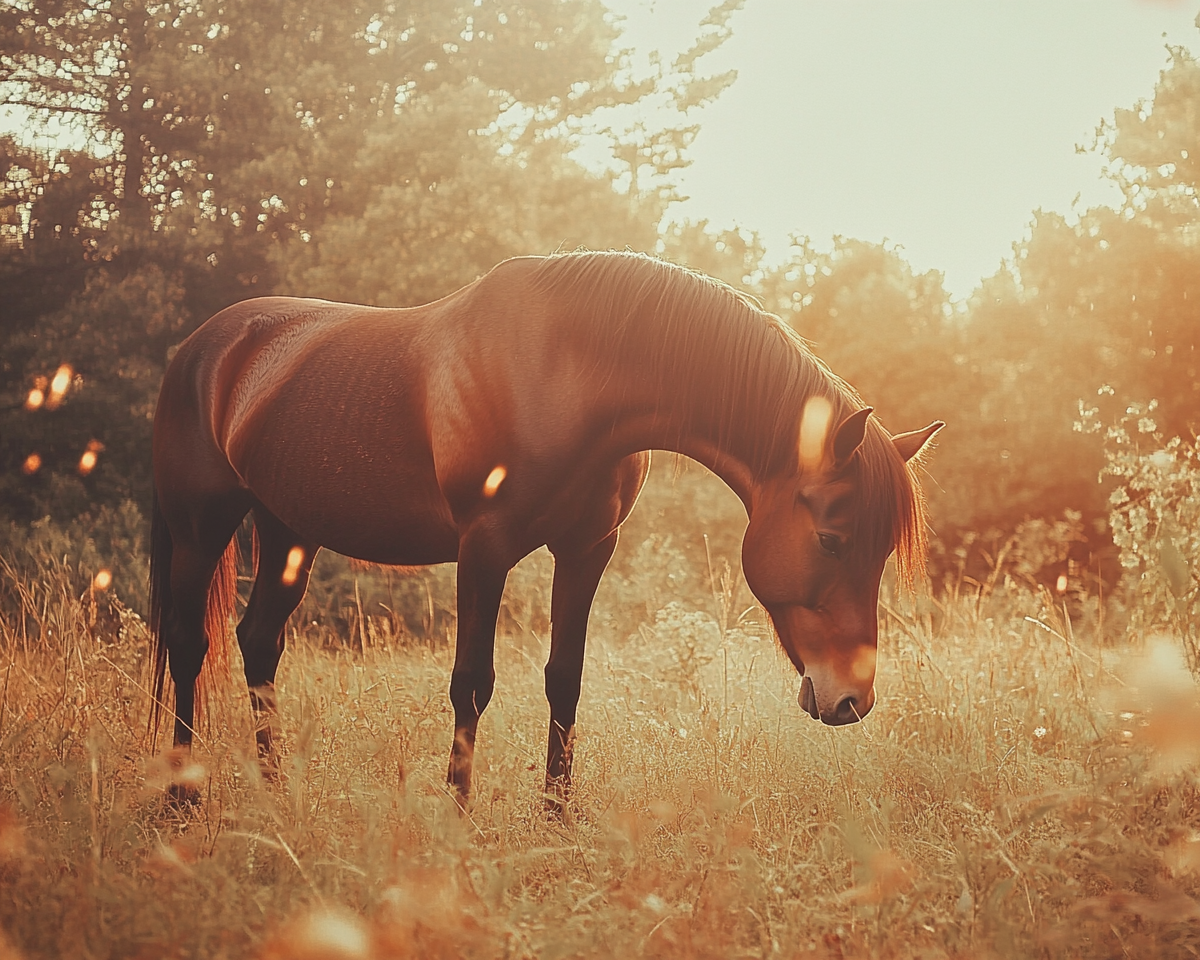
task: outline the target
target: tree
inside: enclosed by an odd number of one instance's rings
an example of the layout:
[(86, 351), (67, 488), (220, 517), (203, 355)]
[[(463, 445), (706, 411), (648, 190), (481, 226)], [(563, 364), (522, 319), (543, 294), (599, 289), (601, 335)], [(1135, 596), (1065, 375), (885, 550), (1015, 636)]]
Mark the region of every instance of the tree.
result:
[[(669, 69), (639, 80), (614, 45), (618, 34), (599, 0), (425, 0), (345, 4), (329, 0), (264, 0), (251, 6), (223, 0), (23, 0), (0, 8), (0, 94), (41, 122), (75, 130), (84, 148), (48, 157), (13, 141), (4, 142), (0, 298), (20, 305), (0, 319), (3, 481), (20, 516), (71, 510), (100, 498), (131, 496), (143, 501), (148, 491), (148, 418), (169, 349), (202, 320), (234, 300), (274, 291), (406, 304), (443, 295), (505, 257), (575, 245), (652, 247), (670, 189), (661, 178), (682, 158), (677, 150), (637, 156), (645, 189), (622, 193), (571, 158), (580, 137), (607, 108), (667, 95), (681, 111), (714, 95), (730, 78), (702, 76), (696, 62), (722, 40), (738, 0), (725, 0), (706, 20), (698, 43)], [(24, 411), (22, 401), (36, 380), (67, 360), (83, 378), (59, 411)], [(77, 477), (78, 444), (104, 443), (100, 465), (86, 479)], [(661, 130), (663, 142), (686, 142), (690, 122), (681, 112)], [(42, 469), (25, 478), (19, 469), (34, 447), (43, 452)]]
[(1095, 148), (1108, 154), (1108, 172), (1122, 190), (1123, 202), (1116, 210), (1101, 206), (1072, 217), (1037, 211), (1028, 238), (1014, 245), (1013, 263), (984, 284), (971, 300), (964, 347), (979, 378), (979, 414), (969, 434), (976, 462), (987, 465), (977, 492), (992, 503), (991, 521), (1009, 528), (1025, 516), (1050, 516), (1074, 508), (1090, 520), (1106, 516), (1105, 491), (1095, 481), (1104, 462), (1099, 444), (1076, 429), (1081, 410), (1100, 410), (1103, 420), (1114, 423), (1128, 406), (1157, 400), (1153, 426), (1170, 435), (1188, 435), (1200, 426), (1200, 248), (1197, 244), (1197, 153), (1200, 149), (1200, 66), (1184, 49), (1171, 47), (1171, 62), (1160, 76), (1153, 99), (1119, 111), (1099, 127)]
[(787, 319), (830, 367), (854, 386), (885, 422), (895, 429), (909, 429), (945, 415), (945, 405), (928, 371), (945, 364), (951, 367), (957, 331), (940, 273), (915, 274), (895, 247), (837, 237), (830, 252), (818, 251), (807, 238), (796, 238), (789, 259), (766, 273), (759, 287), (767, 307)]

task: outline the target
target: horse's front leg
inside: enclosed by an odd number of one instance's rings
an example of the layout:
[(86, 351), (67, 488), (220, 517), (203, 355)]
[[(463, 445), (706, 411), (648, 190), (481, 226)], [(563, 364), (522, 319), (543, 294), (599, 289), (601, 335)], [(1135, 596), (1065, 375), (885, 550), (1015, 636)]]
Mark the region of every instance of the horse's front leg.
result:
[(615, 530), (606, 538), (583, 552), (556, 549), (552, 599), (551, 651), (545, 670), (545, 688), (550, 707), (550, 718), (546, 772), (547, 810), (559, 814), (570, 793), (576, 711), (580, 693), (588, 617), (599, 581), (616, 547), (619, 532)]
[(455, 788), (460, 805), (464, 805), (470, 792), (474, 748), (479, 718), (491, 698), (495, 682), (494, 651), (496, 623), (508, 568), (480, 537), (467, 536), (460, 546), (457, 576), (458, 595), (457, 602), (458, 619), (455, 660), (450, 687), (450, 696), (455, 718), (455, 730), (448, 771), (448, 782)]

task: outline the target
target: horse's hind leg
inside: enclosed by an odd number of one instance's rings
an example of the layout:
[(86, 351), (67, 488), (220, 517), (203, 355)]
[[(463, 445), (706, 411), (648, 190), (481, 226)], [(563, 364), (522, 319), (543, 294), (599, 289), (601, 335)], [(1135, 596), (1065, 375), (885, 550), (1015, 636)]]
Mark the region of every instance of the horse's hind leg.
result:
[(302, 539), (259, 504), (253, 510), (258, 549), (256, 577), (245, 614), (237, 628), (237, 635), (244, 662), (245, 674), (255, 718), (258, 753), (265, 775), (271, 777), (277, 772), (275, 676), (285, 643), (284, 628), (289, 617), (302, 600), (306, 590), (317, 546)]
[[(177, 515), (170, 527), (169, 588), (161, 614), (160, 638), (175, 688), (174, 746), (190, 750), (194, 735), (196, 683), (209, 648), (206, 620), (217, 630), (225, 627), (220, 621), (230, 613), (236, 585), (236, 557), (227, 550), (248, 505), (238, 495), (212, 500), (196, 511)], [(195, 800), (194, 790), (176, 786), (170, 792), (178, 799)]]

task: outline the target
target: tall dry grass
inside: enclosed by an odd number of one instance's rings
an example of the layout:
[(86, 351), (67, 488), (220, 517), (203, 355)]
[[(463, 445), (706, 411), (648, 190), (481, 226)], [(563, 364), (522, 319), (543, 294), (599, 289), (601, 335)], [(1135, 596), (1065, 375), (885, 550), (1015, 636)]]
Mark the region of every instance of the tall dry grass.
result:
[[(575, 800), (564, 823), (546, 819), (540, 792), (547, 713), (541, 686), (550, 557), (535, 554), (513, 574), (497, 661), (498, 691), (482, 722), (474, 804), (462, 817), (443, 784), (452, 721), (446, 691), (453, 651), (444, 637), (414, 639), (366, 610), (355, 652), (312, 623), (293, 626), (280, 680), (286, 775), (274, 785), (258, 776), (246, 696), (238, 683), (213, 702), (194, 760), (180, 775), (148, 752), (145, 627), (134, 615), (75, 592), (67, 575), (7, 581), (23, 612), (0, 621), (0, 957), (991, 957), (1192, 957), (1200, 947), (1200, 803), (1196, 777), (1200, 722), (1196, 688), (1172, 647), (1131, 650), (1125, 636), (1102, 636), (1094, 600), (1071, 606), (1009, 583), (938, 599), (884, 595), (878, 705), (863, 724), (834, 730), (816, 724), (796, 706), (798, 682), (736, 577), (735, 535), (716, 530), (706, 555), (699, 530), (630, 538), (597, 599), (581, 704)], [(201, 786), (204, 803), (182, 814), (163, 803), (163, 788), (174, 774)]]

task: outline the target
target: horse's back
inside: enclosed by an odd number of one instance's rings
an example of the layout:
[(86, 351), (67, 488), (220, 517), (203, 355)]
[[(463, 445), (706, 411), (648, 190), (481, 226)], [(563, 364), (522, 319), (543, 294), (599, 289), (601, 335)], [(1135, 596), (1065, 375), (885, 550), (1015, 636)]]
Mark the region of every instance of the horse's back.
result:
[(381, 560), (427, 562), (422, 556), (400, 557), (387, 554), (387, 542), (434, 542), (440, 560), (449, 548), (446, 510), (436, 486), (423, 411), (423, 362), (417, 345), (424, 329), (416, 312), (292, 298), (266, 298), (239, 303), (214, 316), (182, 344), (168, 371), (156, 419), (156, 476), (173, 471), (177, 486), (191, 481), (169, 465), (184, 458), (215, 475), (222, 472), (293, 529), (340, 552)]

